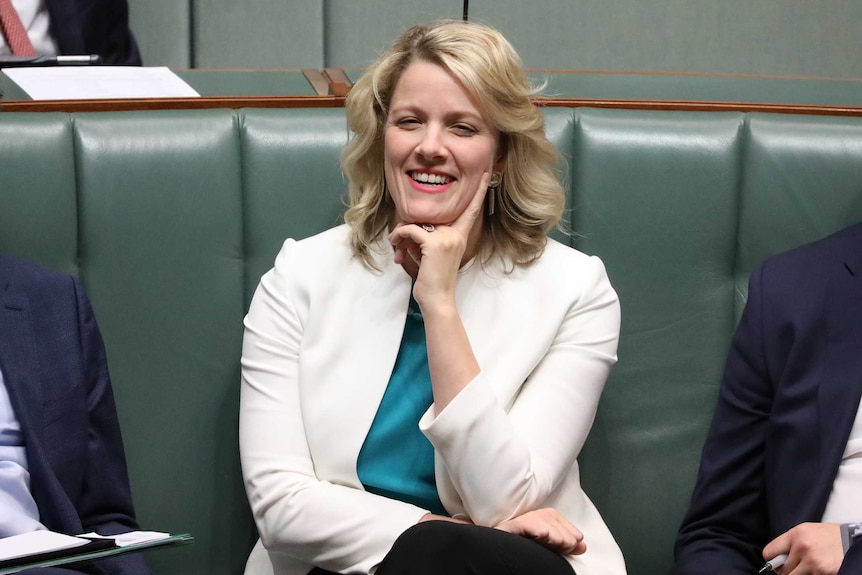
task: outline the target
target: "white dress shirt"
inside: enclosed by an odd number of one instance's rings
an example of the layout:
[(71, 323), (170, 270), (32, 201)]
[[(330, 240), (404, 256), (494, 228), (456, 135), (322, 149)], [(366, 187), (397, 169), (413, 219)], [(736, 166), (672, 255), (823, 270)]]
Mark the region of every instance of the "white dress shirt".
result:
[[(43, 0), (11, 0), (17, 12), (36, 52), (41, 55), (58, 55), (58, 50), (56, 43), (49, 33), (49, 15)], [(10, 55), (11, 51), (4, 36), (0, 32), (0, 55)]]
[(862, 404), (860, 404), (853, 426), (850, 433), (825, 511), (823, 515), (822, 521), (828, 523), (852, 523), (862, 521)]
[(0, 370), (0, 538), (46, 528), (39, 521), (39, 513), (30, 491), (30, 480), (23, 434), (11, 403), (2, 372)]

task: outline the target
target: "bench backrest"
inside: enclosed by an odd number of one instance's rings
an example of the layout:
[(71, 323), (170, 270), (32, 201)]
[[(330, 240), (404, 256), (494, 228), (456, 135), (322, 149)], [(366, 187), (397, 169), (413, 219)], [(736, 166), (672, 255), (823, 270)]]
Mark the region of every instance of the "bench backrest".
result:
[[(242, 486), (237, 449), (239, 366), (243, 314), (254, 289), (285, 237), (302, 238), (339, 223), (346, 188), (337, 159), (347, 136), (343, 109), (253, 109), (86, 113), (0, 113), (0, 250), (77, 275), (85, 282), (106, 341), (139, 518), (144, 528), (195, 534), (196, 545), (151, 554), (148, 561), (163, 575), (239, 575), (255, 535)], [(862, 220), (862, 118), (723, 113), (546, 108), (547, 131), (564, 155), (573, 246), (602, 257), (622, 302), (623, 326), (619, 355), (581, 461), (584, 486), (611, 526), (634, 575), (662, 575), (671, 569), (673, 537), (688, 503), (729, 340), (745, 299), (747, 275), (758, 260)]]

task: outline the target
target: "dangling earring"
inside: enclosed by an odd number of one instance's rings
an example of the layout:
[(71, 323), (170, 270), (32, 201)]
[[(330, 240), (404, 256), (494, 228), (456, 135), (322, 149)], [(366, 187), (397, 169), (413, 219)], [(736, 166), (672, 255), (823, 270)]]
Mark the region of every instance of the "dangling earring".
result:
[(497, 192), (502, 180), (502, 173), (496, 171), (491, 174), (488, 187), (489, 188), (488, 203), (488, 216), (493, 215), (495, 211), (495, 200)]

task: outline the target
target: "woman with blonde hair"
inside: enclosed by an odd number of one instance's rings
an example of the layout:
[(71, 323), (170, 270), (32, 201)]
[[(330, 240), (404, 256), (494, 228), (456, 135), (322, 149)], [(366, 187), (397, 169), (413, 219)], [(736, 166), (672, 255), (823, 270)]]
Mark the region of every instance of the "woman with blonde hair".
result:
[(395, 42), (352, 88), (345, 107), (352, 136), (341, 158), (351, 191), (345, 224), (299, 242), (287, 239), (272, 268), (262, 279), (246, 319), (242, 364), (240, 447), (246, 487), (261, 538), (248, 561), (246, 574), (373, 573), (380, 575), (536, 574), (624, 575), (624, 559), (600, 515), (580, 487), (577, 457), (590, 429), (607, 375), (616, 359), (620, 308), (601, 261), (558, 243), (546, 236), (560, 219), (564, 204), (555, 149), (544, 134), (543, 115), (530, 101), (534, 91), (512, 46), (496, 31), (483, 25), (446, 21), (411, 28)]

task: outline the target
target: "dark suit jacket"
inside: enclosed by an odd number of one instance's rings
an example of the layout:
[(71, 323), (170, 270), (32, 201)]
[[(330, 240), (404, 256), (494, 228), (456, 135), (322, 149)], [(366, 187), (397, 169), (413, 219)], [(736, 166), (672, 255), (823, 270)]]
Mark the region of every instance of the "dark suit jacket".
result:
[(141, 57), (134, 37), (129, 27), (128, 8), (126, 0), (45, 0), (50, 20), (50, 32), (57, 43), (60, 54), (67, 55), (82, 55), (97, 54), (101, 56), (103, 65), (142, 65)]
[[(862, 223), (824, 239), (766, 260), (755, 269), (750, 280), (748, 301), (731, 346), (712, 424), (703, 450), (699, 474), (689, 510), (683, 522), (675, 547), (678, 574), (714, 573), (751, 575), (763, 564), (761, 550), (770, 540), (802, 522), (820, 522), (862, 396)], [(842, 572), (862, 573), (862, 554), (857, 550), (846, 555)]]
[[(33, 496), (40, 512), (40, 521), (51, 530), (73, 535), (93, 531), (107, 535), (138, 529), (134, 514), (123, 448), (103, 343), (88, 300), (80, 285), (74, 278), (0, 255), (0, 367), (25, 440)], [(140, 554), (127, 554), (98, 562), (80, 572), (107, 574), (140, 575), (150, 574)], [(69, 573), (65, 570), (54, 569), (38, 572)]]

